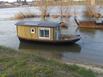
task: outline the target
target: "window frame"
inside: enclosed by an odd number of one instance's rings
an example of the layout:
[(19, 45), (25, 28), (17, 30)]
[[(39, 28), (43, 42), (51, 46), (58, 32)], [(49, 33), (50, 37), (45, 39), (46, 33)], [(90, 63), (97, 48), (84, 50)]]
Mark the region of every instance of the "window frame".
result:
[[(41, 39), (50, 39), (50, 28), (39, 28), (38, 33), (38, 38)], [(49, 37), (45, 37), (45, 34), (43, 38), (42, 36), (41, 38), (40, 34), (40, 30), (48, 30), (49, 32)], [(44, 34), (46, 33), (42, 33)]]

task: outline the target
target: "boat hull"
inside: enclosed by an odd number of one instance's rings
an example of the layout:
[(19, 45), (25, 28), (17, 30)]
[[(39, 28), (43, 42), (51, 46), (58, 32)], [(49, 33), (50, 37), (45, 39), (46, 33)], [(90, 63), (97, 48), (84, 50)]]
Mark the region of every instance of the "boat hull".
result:
[(76, 37), (71, 39), (63, 40), (36, 40), (26, 39), (18, 36), (18, 37), (21, 42), (25, 41), (26, 42), (36, 43), (40, 43), (53, 44), (73, 44), (78, 41), (80, 40), (80, 36), (78, 35), (76, 35)]
[(97, 24), (93, 21), (83, 21), (85, 22), (80, 22), (80, 23), (79, 27), (81, 28), (85, 28), (98, 29), (103, 29), (103, 24)]

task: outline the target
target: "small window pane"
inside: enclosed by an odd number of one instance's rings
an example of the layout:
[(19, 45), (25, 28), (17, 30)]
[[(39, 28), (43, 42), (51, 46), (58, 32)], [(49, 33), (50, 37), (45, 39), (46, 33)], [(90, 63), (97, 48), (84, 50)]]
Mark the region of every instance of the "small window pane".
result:
[(45, 30), (45, 37), (49, 37), (49, 30)]
[(40, 30), (40, 37), (44, 37), (44, 31), (42, 30)]
[(35, 33), (35, 28), (31, 28), (31, 33)]

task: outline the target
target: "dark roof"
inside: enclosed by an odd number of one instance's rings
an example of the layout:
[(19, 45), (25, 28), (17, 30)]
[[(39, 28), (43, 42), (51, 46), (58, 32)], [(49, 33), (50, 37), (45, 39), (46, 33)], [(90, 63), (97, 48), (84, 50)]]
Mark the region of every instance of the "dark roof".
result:
[(59, 26), (59, 23), (48, 21), (19, 21), (21, 22), (17, 22), (16, 25), (17, 26), (34, 26), (47, 27), (55, 27)]

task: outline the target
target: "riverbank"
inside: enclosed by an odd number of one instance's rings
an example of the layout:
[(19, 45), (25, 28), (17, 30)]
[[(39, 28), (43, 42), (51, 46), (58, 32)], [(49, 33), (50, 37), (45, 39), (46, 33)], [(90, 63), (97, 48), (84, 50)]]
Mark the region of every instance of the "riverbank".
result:
[(52, 60), (48, 59), (46, 59), (35, 54), (35, 52), (32, 52), (18, 51), (8, 48), (2, 47), (0, 47), (0, 77), (12, 77), (10, 76), (17, 77), (99, 77), (97, 76), (98, 74), (94, 72), (89, 69), (84, 69), (86, 68), (82, 67), (72, 64), (67, 64)]

